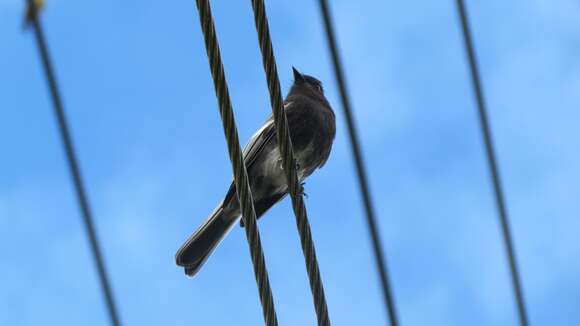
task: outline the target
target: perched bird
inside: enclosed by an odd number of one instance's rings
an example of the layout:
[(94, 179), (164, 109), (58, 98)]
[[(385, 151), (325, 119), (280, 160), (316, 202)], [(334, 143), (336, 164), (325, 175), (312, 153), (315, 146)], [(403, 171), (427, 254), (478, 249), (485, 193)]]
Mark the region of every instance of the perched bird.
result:
[[(315, 78), (301, 73), (293, 67), (294, 82), (284, 102), (284, 107), (286, 114), (297, 166), (298, 177), (301, 182), (318, 168), (322, 167), (329, 157), (335, 134), (335, 115), (329, 103), (325, 98), (321, 82)], [(270, 208), (287, 195), (288, 189), (281, 156), (279, 152), (275, 125), (271, 116), (265, 123), (252, 137), (244, 149), (243, 153), (254, 201), (256, 216), (260, 217)], [(188, 238), (175, 255), (177, 265), (184, 267), (187, 276), (194, 276), (216, 247), (241, 217), (240, 207), (233, 181), (226, 195), (202, 225)]]
[(22, 25), (22, 29), (24, 30), (31, 24), (34, 17), (36, 15), (43, 9), (44, 5), (44, 0), (33, 0), (32, 2), (32, 6), (27, 4), (26, 6), (25, 13), (25, 17)]

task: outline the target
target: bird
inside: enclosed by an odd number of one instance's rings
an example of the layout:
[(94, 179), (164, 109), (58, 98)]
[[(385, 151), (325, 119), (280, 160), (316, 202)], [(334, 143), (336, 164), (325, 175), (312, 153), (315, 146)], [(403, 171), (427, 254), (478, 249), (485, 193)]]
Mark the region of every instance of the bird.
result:
[[(318, 168), (322, 167), (329, 158), (336, 132), (335, 115), (331, 106), (325, 96), (322, 84), (318, 79), (300, 72), (292, 66), (294, 81), (283, 103), (288, 123), (290, 136), (292, 141), (298, 177), (301, 183)], [(271, 115), (264, 124), (254, 134), (243, 149), (243, 154), (254, 202), (256, 217), (260, 217), (289, 193), (278, 145), (274, 121)], [(235, 184), (232, 182), (224, 198), (211, 213), (199, 228), (184, 242), (175, 255), (176, 265), (183, 267), (186, 275), (192, 277), (197, 273), (208, 258), (241, 217), (240, 207), (237, 196)]]
[(27, 4), (26, 6), (25, 13), (25, 17), (22, 25), (22, 29), (25, 30), (32, 22), (35, 16), (43, 9), (44, 5), (44, 0), (34, 0), (30, 2), (32, 5)]

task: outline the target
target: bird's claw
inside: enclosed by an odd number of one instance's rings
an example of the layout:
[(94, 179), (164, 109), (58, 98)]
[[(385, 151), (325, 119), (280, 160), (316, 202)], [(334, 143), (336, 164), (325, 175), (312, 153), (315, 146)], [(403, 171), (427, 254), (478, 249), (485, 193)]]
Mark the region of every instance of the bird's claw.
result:
[(298, 192), (299, 194), (304, 196), (304, 197), (308, 198), (308, 194), (304, 192), (306, 191), (304, 189), (305, 182), (301, 182), (300, 185), (300, 187)]

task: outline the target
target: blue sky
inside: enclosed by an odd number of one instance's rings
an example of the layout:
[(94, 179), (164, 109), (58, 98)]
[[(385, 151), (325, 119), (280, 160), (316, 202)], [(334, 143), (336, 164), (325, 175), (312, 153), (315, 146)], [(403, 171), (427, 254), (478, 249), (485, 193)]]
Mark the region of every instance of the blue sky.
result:
[[(84, 1), (50, 0), (42, 17), (122, 321), (128, 325), (257, 325), (263, 322), (244, 232), (236, 227), (196, 277), (188, 280), (173, 262), (173, 253), (221, 199), (232, 177), (194, 1)], [(406, 325), (517, 325), (514, 303), (453, 1), (367, 1), (363, 3), (341, 0), (331, 4), (352, 101), (364, 151), (401, 322)], [(580, 63), (577, 59), (580, 41), (580, 3), (572, 0), (490, 1), (467, 1), (478, 55), (531, 322), (535, 325), (575, 325), (579, 324), (580, 223), (578, 194), (580, 149)], [(20, 31), (23, 0), (0, 0), (0, 262), (0, 325), (106, 325), (107, 318), (53, 116), (50, 99), (32, 34)], [(282, 87), (287, 92), (292, 80), (291, 65), (322, 80), (338, 119), (338, 132), (331, 159), (307, 181), (307, 205), (333, 325), (384, 325), (386, 321), (345, 128), (316, 1), (291, 2), (269, 1), (267, 8)], [(212, 3), (240, 136), (244, 143), (271, 113), (249, 1)], [(260, 220), (260, 229), (280, 325), (315, 325), (315, 319), (296, 228), (288, 199)]]

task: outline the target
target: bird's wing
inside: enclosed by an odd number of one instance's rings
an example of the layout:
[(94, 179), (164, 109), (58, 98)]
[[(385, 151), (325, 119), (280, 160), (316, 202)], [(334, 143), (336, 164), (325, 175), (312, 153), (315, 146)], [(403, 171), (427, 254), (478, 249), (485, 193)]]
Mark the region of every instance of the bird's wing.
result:
[[(251, 167), (257, 157), (259, 157), (266, 144), (275, 136), (276, 130), (272, 116), (271, 115), (261, 128), (257, 130), (255, 134), (251, 137), (246, 146), (244, 147), (243, 152), (244, 159), (247, 169)], [(284, 102), (284, 106), (287, 115), (293, 111), (289, 109), (292, 102)]]
[(243, 155), (247, 170), (253, 164), (256, 159), (260, 154), (264, 148), (269, 142), (275, 133), (275, 127), (271, 116), (264, 124), (250, 139), (246, 145), (243, 150)]
[[(250, 139), (244, 148), (242, 153), (244, 158), (244, 162), (248, 171), (250, 170), (253, 165), (260, 156), (267, 145), (272, 141), (275, 136), (276, 130), (272, 115), (266, 121), (254, 134)], [(232, 182), (228, 191), (225, 196), (224, 203), (228, 203), (235, 197), (235, 184)], [(291, 102), (287, 102), (284, 105), (286, 109)], [(271, 198), (275, 201), (282, 199), (280, 198)]]

